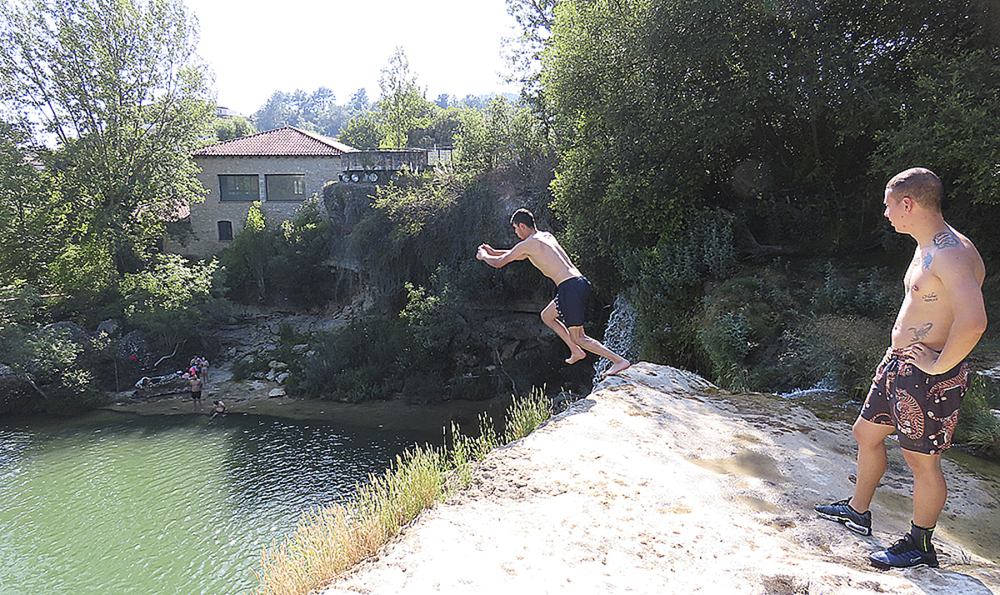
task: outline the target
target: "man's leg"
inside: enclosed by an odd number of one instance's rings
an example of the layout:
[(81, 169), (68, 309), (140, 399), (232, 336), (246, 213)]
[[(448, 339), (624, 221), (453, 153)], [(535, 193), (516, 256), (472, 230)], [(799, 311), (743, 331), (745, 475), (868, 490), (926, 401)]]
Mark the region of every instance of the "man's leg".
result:
[(939, 563), (935, 550), (931, 542), (933, 532), (947, 495), (947, 488), (940, 465), (940, 455), (929, 455), (903, 449), (904, 456), (914, 475), (913, 502), (913, 515), (910, 530), (902, 539), (889, 548), (871, 553), (868, 558), (875, 567), (885, 569), (924, 566), (937, 567)]
[(945, 504), (947, 496), (947, 487), (940, 463), (941, 455), (929, 455), (903, 449), (903, 455), (914, 476), (913, 497), (913, 524), (919, 527), (932, 528), (936, 526), (938, 518)]
[(894, 426), (877, 424), (859, 417), (853, 427), (854, 436), (858, 444), (857, 471), (857, 478), (854, 492), (850, 505), (854, 510), (863, 513), (868, 511), (875, 491), (887, 465), (887, 458), (884, 439), (895, 431)]
[(568, 364), (572, 364), (587, 357), (581, 346), (574, 342), (567, 328), (558, 318), (559, 314), (553, 299), (541, 313), (541, 320), (550, 328), (564, 341), (571, 352), (571, 356), (564, 361)]
[(630, 362), (607, 348), (600, 342), (587, 336), (584, 332), (584, 326), (575, 326), (568, 329), (571, 340), (577, 345), (587, 351), (608, 359), (612, 362), (612, 366), (602, 375), (604, 376), (616, 374), (626, 369), (630, 366)]

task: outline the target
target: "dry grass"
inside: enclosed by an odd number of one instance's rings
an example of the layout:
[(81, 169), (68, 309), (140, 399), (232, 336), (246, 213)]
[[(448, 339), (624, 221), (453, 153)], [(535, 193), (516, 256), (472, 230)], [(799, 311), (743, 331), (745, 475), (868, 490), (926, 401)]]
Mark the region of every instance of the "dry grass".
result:
[[(480, 420), (480, 435), (475, 438), (464, 437), (452, 426), (452, 450), (446, 454), (434, 448), (415, 448), (398, 457), (392, 467), (382, 476), (371, 476), (369, 484), (358, 487), (356, 497), (345, 505), (332, 505), (304, 513), (294, 533), (261, 553), (261, 570), (255, 573), (260, 583), (252, 595), (304, 595), (317, 592), (334, 578), (374, 554), (424, 509), (443, 499), (448, 493), (449, 478), (458, 478), (458, 486), (466, 486), (471, 478), (471, 462), (480, 460), (500, 444), (490, 418), (484, 415)], [(548, 401), (540, 390), (535, 390), (526, 399), (516, 400), (506, 416), (505, 443), (525, 436), (549, 417)]]

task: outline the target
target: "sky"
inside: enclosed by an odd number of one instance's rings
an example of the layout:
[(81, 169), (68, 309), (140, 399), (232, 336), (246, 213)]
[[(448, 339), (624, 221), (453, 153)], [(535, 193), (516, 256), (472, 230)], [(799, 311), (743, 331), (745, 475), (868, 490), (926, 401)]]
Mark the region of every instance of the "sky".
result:
[(515, 86), (504, 84), (501, 74), (506, 71), (501, 40), (516, 36), (514, 19), (507, 14), (505, 0), (364, 0), (349, 2), (342, 0), (245, 0), (236, 3), (217, 0), (183, 0), (189, 12), (198, 18), (200, 33), (197, 52), (214, 72), (218, 105), (247, 116), (258, 110), (275, 91), (290, 92), (301, 89), (309, 93), (324, 86), (333, 90), (336, 104), (346, 104), (357, 90), (365, 87), (369, 100), (374, 101), (380, 96), (378, 77), (399, 46), (408, 58), (410, 72), (433, 102), (441, 93), (459, 97), (519, 91)]

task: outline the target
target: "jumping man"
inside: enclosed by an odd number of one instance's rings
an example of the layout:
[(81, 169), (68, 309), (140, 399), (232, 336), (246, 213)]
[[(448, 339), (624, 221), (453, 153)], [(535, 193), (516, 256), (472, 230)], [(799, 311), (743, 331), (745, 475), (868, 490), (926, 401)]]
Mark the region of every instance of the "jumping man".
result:
[(532, 212), (521, 208), (512, 215), (511, 224), (515, 233), (521, 241), (510, 250), (497, 250), (484, 243), (477, 250), (477, 258), (496, 268), (500, 268), (513, 261), (527, 259), (546, 276), (556, 283), (557, 289), (556, 297), (541, 312), (542, 321), (559, 336), (570, 349), (570, 357), (565, 360), (568, 365), (586, 358), (585, 350), (610, 360), (612, 365), (602, 376), (617, 374), (630, 366), (630, 362), (607, 348), (601, 343), (583, 333), (585, 302), (591, 291), (590, 283), (571, 262), (568, 256), (551, 233), (537, 230)]
[(884, 192), (885, 215), (897, 232), (909, 235), (918, 243), (904, 278), (904, 299), (891, 332), (891, 347), (877, 368), (869, 394), (852, 431), (858, 444), (857, 479), (852, 497), (832, 504), (814, 506), (819, 516), (843, 523), (851, 530), (862, 535), (872, 535), (870, 503), (888, 463), (884, 439), (895, 432), (913, 477), (913, 513), (910, 532), (889, 549), (872, 553), (868, 560), (880, 569), (939, 565), (931, 536), (948, 495), (941, 465), (941, 453), (950, 446), (961, 403), (968, 385), (969, 367), (965, 360), (986, 329), (987, 323), (982, 291), (986, 268), (973, 242), (946, 223), (941, 212), (942, 182), (928, 169), (915, 168), (900, 173), (890, 180)]

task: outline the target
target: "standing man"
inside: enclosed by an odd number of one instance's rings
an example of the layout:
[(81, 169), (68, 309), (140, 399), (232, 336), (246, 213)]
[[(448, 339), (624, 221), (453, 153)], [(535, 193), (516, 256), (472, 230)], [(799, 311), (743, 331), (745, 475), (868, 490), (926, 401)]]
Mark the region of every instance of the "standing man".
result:
[(193, 366), (190, 376), (190, 387), (192, 399), (195, 408), (200, 409), (203, 385), (203, 381), (199, 377)]
[(904, 278), (904, 299), (891, 332), (891, 346), (876, 370), (873, 383), (853, 431), (858, 444), (857, 477), (853, 497), (827, 505), (815, 505), (816, 512), (824, 518), (844, 523), (847, 528), (862, 535), (871, 535), (870, 502), (888, 463), (884, 439), (896, 431), (905, 459), (913, 474), (913, 513), (910, 532), (890, 548), (870, 554), (870, 563), (882, 569), (939, 565), (930, 538), (946, 500), (947, 488), (941, 467), (941, 453), (950, 446), (962, 399), (968, 386), (969, 366), (964, 361), (988, 326), (981, 289), (986, 270), (982, 259), (972, 242), (945, 222), (940, 208), (944, 190), (939, 177), (925, 168), (912, 168), (897, 175), (886, 185), (884, 214), (897, 232), (909, 235), (918, 243)]
[(557, 295), (541, 313), (542, 321), (566, 343), (572, 354), (564, 361), (569, 365), (585, 358), (587, 351), (608, 359), (613, 364), (602, 376), (617, 374), (630, 366), (630, 362), (607, 348), (602, 343), (584, 335), (584, 320), (585, 302), (591, 291), (590, 283), (571, 262), (568, 256), (551, 233), (536, 230), (533, 214), (524, 208), (516, 210), (511, 219), (511, 224), (515, 233), (521, 241), (510, 250), (497, 250), (486, 244), (479, 246), (476, 257), (497, 269), (511, 262), (526, 259), (557, 285)]

